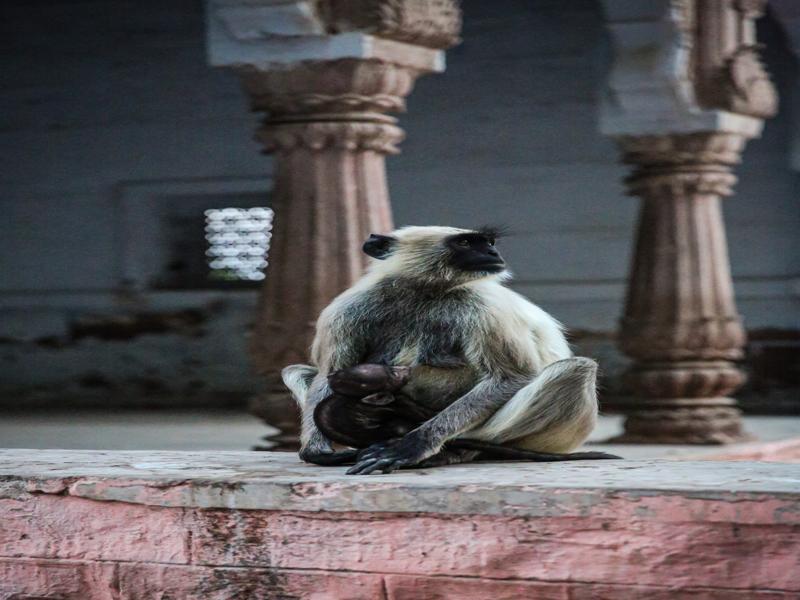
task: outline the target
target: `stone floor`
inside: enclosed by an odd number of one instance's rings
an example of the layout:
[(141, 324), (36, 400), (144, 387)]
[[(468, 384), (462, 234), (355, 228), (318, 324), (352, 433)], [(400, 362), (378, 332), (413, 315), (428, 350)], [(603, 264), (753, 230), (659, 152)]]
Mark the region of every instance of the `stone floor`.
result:
[[(10, 413), (0, 416), (0, 448), (43, 448), (121, 450), (246, 450), (259, 443), (259, 439), (271, 430), (257, 419), (245, 413), (231, 412), (144, 411), (130, 412), (81, 412), (54, 413)], [(604, 416), (590, 439), (593, 447), (634, 459), (715, 457), (724, 450), (718, 446), (610, 445), (596, 443), (620, 432), (621, 418), (617, 416)], [(760, 442), (776, 442), (800, 437), (800, 417), (775, 417), (755, 416), (746, 418), (746, 429)], [(724, 453), (749, 448), (752, 444), (725, 447)]]
[(52, 413), (41, 412), (21, 413), (8, 413), (0, 416), (0, 448), (43, 448), (121, 450), (246, 450), (259, 443), (259, 438), (272, 431), (255, 418), (244, 412), (188, 411), (122, 411), (114, 412), (80, 411)]

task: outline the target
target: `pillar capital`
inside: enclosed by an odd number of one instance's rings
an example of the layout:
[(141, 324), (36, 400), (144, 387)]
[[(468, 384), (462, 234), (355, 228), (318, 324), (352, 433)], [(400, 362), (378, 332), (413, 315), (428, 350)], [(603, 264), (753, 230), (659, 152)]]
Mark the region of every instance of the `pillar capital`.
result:
[(411, 90), (420, 70), (373, 58), (365, 59), (343, 58), (332, 61), (309, 61), (286, 65), (266, 71), (252, 67), (243, 67), (239, 69), (244, 88), (250, 98), (254, 110), (268, 112), (274, 118), (302, 115), (329, 114), (350, 115), (354, 118), (388, 120), (379, 116), (387, 112), (405, 112), (405, 99)]
[(349, 121), (328, 121), (324, 122), (297, 123), (285, 122), (279, 126), (268, 125), (258, 130), (256, 137), (263, 145), (266, 153), (290, 153), (302, 148), (318, 152), (337, 150), (352, 152), (372, 151), (382, 155), (399, 153), (398, 143), (404, 138), (404, 131), (391, 123), (355, 122)]
[(746, 138), (743, 134), (720, 131), (708, 131), (688, 134), (631, 136), (621, 136), (617, 138), (622, 157), (622, 162), (633, 167), (632, 174), (625, 179), (629, 195), (653, 198), (661, 197), (666, 200), (676, 197), (697, 198), (711, 195), (723, 198), (733, 193), (733, 186), (737, 180), (731, 168), (740, 162)]

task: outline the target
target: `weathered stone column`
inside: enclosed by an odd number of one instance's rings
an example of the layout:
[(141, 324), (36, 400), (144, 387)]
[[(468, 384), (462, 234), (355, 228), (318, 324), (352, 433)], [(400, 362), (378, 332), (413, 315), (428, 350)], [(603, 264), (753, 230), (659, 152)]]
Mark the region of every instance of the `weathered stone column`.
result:
[(369, 233), (393, 229), (384, 162), (385, 155), (395, 153), (404, 133), (387, 113), (405, 110), (405, 98), (419, 75), (443, 70), (443, 49), (457, 43), (461, 16), (454, 0), (422, 3), (411, 0), (361, 0), (349, 2), (313, 2), (277, 0), (212, 0), (209, 11), (212, 64), (236, 67), (255, 110), (266, 114), (257, 137), (274, 157), (274, 185), (270, 207), (276, 212), (265, 283), (261, 295), (251, 347), (255, 367), (266, 377), (266, 390), (251, 403), (254, 412), (283, 433), (272, 439), (286, 448), (297, 440), (298, 411), (280, 379), (280, 370), (288, 364), (307, 361), (315, 320), (323, 307), (361, 275), (367, 261), (360, 248)]
[(617, 140), (624, 160), (634, 171), (626, 181), (629, 193), (643, 198), (620, 338), (621, 349), (635, 361), (626, 378), (633, 395), (626, 407), (625, 433), (614, 441), (645, 443), (727, 443), (743, 438), (740, 413), (730, 395), (744, 382), (744, 374), (735, 366), (745, 343), (745, 332), (736, 310), (720, 200), (731, 192), (736, 179), (731, 169), (740, 159), (746, 140), (760, 133), (761, 119), (775, 113), (776, 96), (754, 51), (753, 23), (762, 2), (725, 0), (648, 0), (634, 5), (623, 0), (604, 0), (616, 51), (609, 101), (604, 106), (602, 130)]

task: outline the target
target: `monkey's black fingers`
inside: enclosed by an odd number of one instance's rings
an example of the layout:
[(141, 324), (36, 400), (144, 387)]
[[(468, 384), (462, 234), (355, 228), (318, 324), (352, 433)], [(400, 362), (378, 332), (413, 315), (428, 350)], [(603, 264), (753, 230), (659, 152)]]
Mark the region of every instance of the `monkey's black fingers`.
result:
[(387, 474), (392, 472), (407, 464), (407, 461), (394, 457), (389, 457), (385, 458), (375, 458), (362, 461), (347, 471), (348, 474), (363, 475), (367, 475), (376, 471), (380, 471)]
[(379, 460), (378, 458), (369, 458), (371, 459), (361, 460), (354, 465), (346, 471), (346, 474), (354, 475), (361, 474), (366, 474), (371, 472), (370, 468), (377, 464)]
[(389, 458), (383, 458), (385, 459), (380, 459), (369, 467), (360, 473), (361, 475), (369, 474), (375, 471), (380, 470), (385, 474), (391, 472), (397, 468), (395, 459)]
[(378, 458), (386, 452), (388, 448), (388, 444), (382, 443), (377, 443), (371, 445), (368, 447), (359, 451), (357, 460), (360, 462), (367, 459)]

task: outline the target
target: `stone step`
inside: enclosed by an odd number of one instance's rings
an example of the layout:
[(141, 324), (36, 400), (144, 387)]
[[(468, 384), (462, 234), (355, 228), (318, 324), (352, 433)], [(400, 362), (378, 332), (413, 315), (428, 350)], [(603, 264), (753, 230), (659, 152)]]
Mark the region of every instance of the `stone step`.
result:
[(717, 598), (800, 598), (800, 465), (746, 462), (602, 461), (593, 462), (477, 464), (363, 477), (346, 476), (343, 469), (303, 465), (292, 453), (0, 450), (0, 599), (40, 598), (92, 600), (302, 598), (326, 599), (529, 598)]

